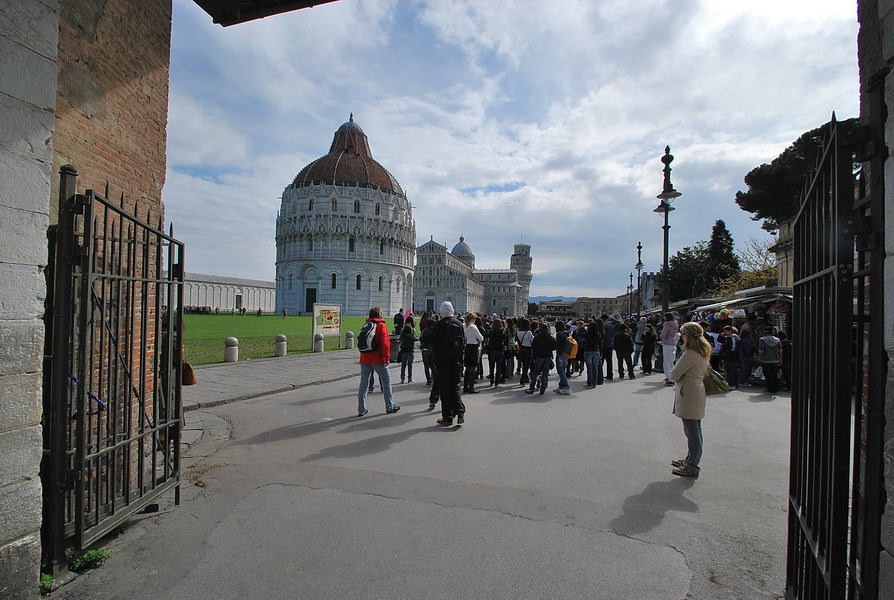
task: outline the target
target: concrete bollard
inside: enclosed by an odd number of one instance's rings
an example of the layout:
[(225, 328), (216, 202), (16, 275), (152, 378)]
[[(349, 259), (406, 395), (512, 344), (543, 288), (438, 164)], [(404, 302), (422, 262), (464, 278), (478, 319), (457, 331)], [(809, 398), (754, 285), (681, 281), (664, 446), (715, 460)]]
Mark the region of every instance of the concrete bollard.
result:
[(318, 352), (324, 352), (324, 336), (319, 333), (314, 334), (313, 343), (313, 352), (317, 353)]
[(287, 355), (287, 336), (285, 335), (281, 334), (277, 336), (275, 342), (275, 356), (280, 357)]
[(225, 341), (224, 362), (238, 362), (238, 339), (234, 337), (228, 337)]
[(355, 340), (354, 333), (348, 330), (345, 335), (345, 349), (353, 349), (355, 346)]

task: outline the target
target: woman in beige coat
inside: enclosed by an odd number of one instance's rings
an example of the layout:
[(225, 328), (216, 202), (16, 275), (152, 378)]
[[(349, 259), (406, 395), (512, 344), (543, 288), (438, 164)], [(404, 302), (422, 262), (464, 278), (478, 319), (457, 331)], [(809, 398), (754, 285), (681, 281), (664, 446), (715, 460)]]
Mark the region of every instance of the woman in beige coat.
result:
[(701, 421), (705, 415), (706, 397), (704, 378), (708, 368), (712, 349), (704, 337), (704, 331), (699, 323), (689, 322), (681, 326), (680, 333), (683, 338), (683, 346), (684, 352), (671, 371), (670, 378), (676, 385), (673, 413), (682, 419), (684, 431), (687, 438), (689, 452), (685, 459), (670, 461), (674, 468), (671, 473), (679, 476), (698, 477), (703, 446)]

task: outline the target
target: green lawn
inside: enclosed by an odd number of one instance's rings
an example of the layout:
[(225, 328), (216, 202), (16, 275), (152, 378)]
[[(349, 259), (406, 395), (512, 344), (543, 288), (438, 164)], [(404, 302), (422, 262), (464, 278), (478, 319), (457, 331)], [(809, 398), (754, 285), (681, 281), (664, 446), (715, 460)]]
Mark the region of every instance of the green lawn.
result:
[[(264, 315), (257, 317), (249, 313), (245, 316), (184, 314), (184, 348), (186, 360), (194, 365), (223, 362), (224, 340), (228, 337), (236, 337), (239, 341), (239, 360), (274, 357), (276, 335), (283, 334), (288, 337), (288, 354), (312, 352), (312, 322), (310, 316), (290, 316), (284, 319), (280, 316)], [(344, 317), (342, 321), (342, 348), (345, 333), (350, 330), (356, 335), (365, 321), (365, 317)], [(335, 337), (326, 337), (325, 350), (336, 350), (340, 341)]]

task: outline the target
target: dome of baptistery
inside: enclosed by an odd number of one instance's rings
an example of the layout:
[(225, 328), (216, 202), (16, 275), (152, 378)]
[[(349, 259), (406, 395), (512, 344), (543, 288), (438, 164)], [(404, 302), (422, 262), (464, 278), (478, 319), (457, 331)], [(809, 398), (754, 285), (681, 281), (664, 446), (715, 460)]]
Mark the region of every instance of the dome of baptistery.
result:
[(343, 123), (335, 133), (329, 152), (306, 166), (300, 171), (293, 182), (294, 186), (307, 185), (316, 182), (371, 184), (400, 194), (404, 193), (399, 184), (389, 171), (372, 158), (367, 138), (361, 127), (353, 121), (353, 115), (351, 115), (348, 122)]
[(411, 206), (395, 177), (372, 157), (368, 138), (352, 116), (336, 130), (328, 153), (305, 166), (283, 192), (276, 233), (277, 257), (276, 263), (277, 311), (284, 314), (311, 314), (314, 304), (339, 305), (343, 315), (366, 315), (372, 306), (380, 306), (387, 316), (412, 306), (413, 274), (416, 235)]

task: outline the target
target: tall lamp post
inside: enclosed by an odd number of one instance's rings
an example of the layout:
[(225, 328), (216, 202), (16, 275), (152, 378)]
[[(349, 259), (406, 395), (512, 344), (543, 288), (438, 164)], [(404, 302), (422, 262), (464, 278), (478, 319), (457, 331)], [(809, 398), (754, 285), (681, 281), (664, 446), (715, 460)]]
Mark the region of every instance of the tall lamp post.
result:
[(636, 307), (635, 313), (638, 321), (639, 320), (642, 307), (642, 287), (641, 274), (644, 267), (641, 258), (642, 245), (640, 240), (637, 246), (637, 251), (638, 261), (634, 268), (637, 270), (637, 284)]
[(683, 194), (673, 188), (671, 181), (671, 170), (670, 163), (675, 159), (670, 153), (670, 147), (666, 146), (664, 155), (660, 160), (665, 165), (663, 170), (664, 176), (663, 191), (656, 197), (662, 201), (652, 212), (664, 213), (664, 224), (662, 228), (664, 230), (663, 265), (664, 273), (662, 287), (662, 312), (666, 314), (669, 310), (669, 296), (670, 286), (669, 269), (669, 229), (668, 216), (671, 211), (675, 209), (671, 206), (672, 202)]
[(629, 284), (627, 288), (627, 312), (626, 314), (628, 318), (632, 313), (632, 304), (633, 282), (633, 276), (632, 271), (629, 275)]

